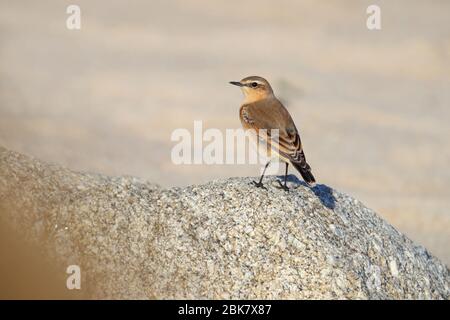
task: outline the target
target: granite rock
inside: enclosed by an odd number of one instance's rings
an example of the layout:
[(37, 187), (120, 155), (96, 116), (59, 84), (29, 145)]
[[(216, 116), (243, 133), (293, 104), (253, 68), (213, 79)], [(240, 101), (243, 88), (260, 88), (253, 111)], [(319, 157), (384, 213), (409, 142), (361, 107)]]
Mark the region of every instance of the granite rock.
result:
[(251, 184), (254, 178), (232, 178), (199, 185), (166, 189), (133, 177), (109, 177), (96, 174), (78, 173), (0, 148), (0, 222), (10, 225), (17, 233), (38, 244), (44, 254), (62, 267), (71, 264), (80, 265), (83, 276), (83, 289), (87, 298), (164, 299), (364, 299), (449, 299), (449, 269), (424, 248), (414, 243), (356, 199), (320, 184), (311, 189), (293, 176), (289, 177), (290, 192), (277, 188), (277, 177), (271, 176), (265, 181), (266, 189), (256, 188)]

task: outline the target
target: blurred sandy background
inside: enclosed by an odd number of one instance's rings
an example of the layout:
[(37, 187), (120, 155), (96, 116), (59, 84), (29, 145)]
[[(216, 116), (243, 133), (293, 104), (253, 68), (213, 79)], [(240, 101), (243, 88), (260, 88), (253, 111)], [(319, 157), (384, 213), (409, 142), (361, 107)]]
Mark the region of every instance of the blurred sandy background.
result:
[[(450, 161), (450, 1), (268, 1), (264, 0), (237, 2), (231, 1), (10, 1), (0, 0), (0, 145), (78, 170), (143, 177), (165, 186), (194, 184), (220, 177), (257, 175), (260, 169), (255, 166), (173, 166), (170, 161), (171, 142), (170, 135), (175, 128), (192, 128), (194, 120), (203, 120), (206, 127), (239, 128), (238, 110), (242, 96), (238, 89), (226, 83), (250, 75), (262, 75), (271, 81), (277, 94), (287, 105), (301, 132), (308, 159), (319, 182), (346, 192), (360, 199), (413, 239), (450, 265), (450, 172), (448, 168)], [(380, 5), (382, 12), (382, 31), (369, 31), (366, 27), (366, 7), (374, 3)], [(77, 3), (82, 9), (82, 28), (78, 32), (66, 29), (66, 6)]]

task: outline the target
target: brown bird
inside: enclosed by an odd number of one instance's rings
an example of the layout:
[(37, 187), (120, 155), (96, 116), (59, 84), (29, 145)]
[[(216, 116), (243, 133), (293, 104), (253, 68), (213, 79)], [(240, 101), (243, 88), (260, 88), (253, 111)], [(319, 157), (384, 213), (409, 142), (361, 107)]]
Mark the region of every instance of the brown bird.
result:
[[(254, 129), (258, 134), (258, 138), (264, 140), (286, 165), (284, 181), (284, 185), (279, 182), (283, 189), (288, 190), (287, 181), (288, 167), (290, 162), (297, 169), (307, 184), (311, 186), (315, 184), (315, 179), (311, 172), (311, 168), (306, 161), (299, 134), (292, 118), (287, 110), (274, 94), (272, 89), (268, 81), (261, 77), (255, 76), (251, 76), (245, 78), (240, 81), (232, 81), (231, 84), (241, 87), (245, 97), (240, 109), (240, 119), (244, 129)], [(273, 144), (270, 134), (273, 129), (278, 129), (278, 143)], [(253, 183), (258, 187), (263, 187), (262, 181), (266, 170), (271, 161), (268, 161), (258, 182)], [(261, 129), (265, 129), (263, 134), (260, 135)]]

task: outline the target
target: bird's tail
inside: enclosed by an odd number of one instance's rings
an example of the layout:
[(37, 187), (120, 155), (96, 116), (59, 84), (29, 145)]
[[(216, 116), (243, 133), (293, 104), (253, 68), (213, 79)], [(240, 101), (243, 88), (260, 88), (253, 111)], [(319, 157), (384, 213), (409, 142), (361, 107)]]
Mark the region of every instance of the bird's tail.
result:
[(314, 186), (316, 181), (312, 173), (311, 174), (311, 169), (309, 165), (305, 162), (307, 161), (303, 161), (301, 162), (291, 162), (293, 166), (297, 169), (303, 178), (306, 183), (311, 186)]

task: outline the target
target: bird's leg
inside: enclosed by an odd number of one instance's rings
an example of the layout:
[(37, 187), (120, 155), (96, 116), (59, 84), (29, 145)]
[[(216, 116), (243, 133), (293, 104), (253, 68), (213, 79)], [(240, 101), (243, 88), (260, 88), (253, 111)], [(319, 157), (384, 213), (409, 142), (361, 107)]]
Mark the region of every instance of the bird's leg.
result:
[(285, 173), (284, 180), (284, 185), (278, 180), (279, 185), (280, 183), (280, 187), (286, 191), (289, 191), (289, 187), (288, 189), (287, 184), (288, 166), (289, 164), (287, 161), (286, 163)]
[(262, 183), (263, 178), (266, 170), (270, 163), (270, 161), (268, 161), (265, 166), (262, 173), (261, 178), (260, 176), (259, 182), (254, 181), (252, 182), (256, 187), (265, 188)]

